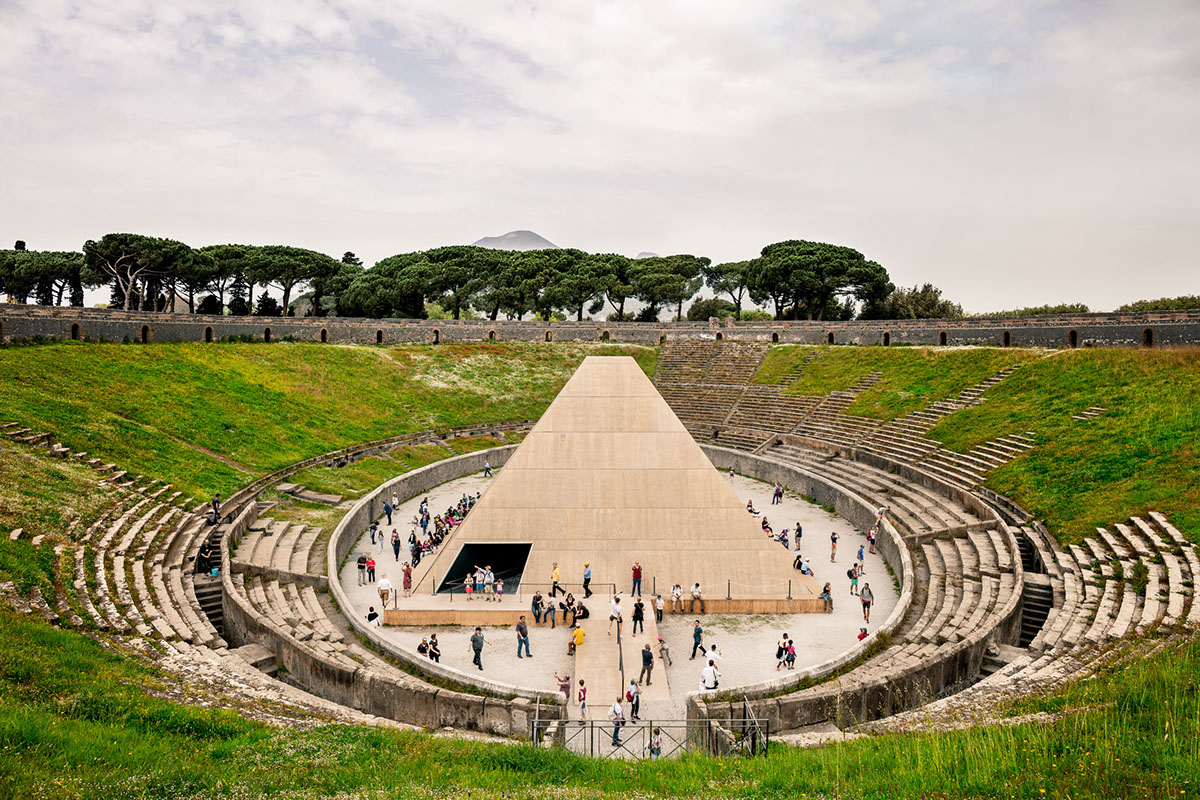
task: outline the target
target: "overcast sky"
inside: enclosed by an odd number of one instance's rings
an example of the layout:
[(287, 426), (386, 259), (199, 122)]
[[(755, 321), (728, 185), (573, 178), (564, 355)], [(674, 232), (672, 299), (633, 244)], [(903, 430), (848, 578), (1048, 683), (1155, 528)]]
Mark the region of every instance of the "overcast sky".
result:
[(177, 238), (195, 246), (224, 242), (296, 244), (336, 255), (352, 249), (368, 264), (392, 254), (529, 228), (562, 246), (607, 252), (690, 252), (720, 261), (748, 259), (773, 240), (802, 238), (850, 245), (887, 267), (897, 285), (931, 281), (972, 312), (1072, 300), (1102, 311), (1132, 299), (1200, 293), (1200, 4), (1196, 0), (887, 2), (496, 2), (405, 3), (388, 0), (253, 2), (226, 6), (219, 0), (64, 2), (56, 0), (0, 1), (0, 247), (24, 238), (31, 249), (76, 249), (109, 231), (127, 231)]

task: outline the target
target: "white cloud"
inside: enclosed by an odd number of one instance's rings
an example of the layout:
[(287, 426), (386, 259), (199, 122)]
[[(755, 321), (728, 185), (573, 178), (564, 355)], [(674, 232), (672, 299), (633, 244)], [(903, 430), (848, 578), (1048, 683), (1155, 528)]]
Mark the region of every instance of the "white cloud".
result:
[(0, 236), (42, 247), (72, 247), (115, 228), (176, 236), (195, 244), (235, 240), (296, 243), (336, 254), (352, 248), (369, 262), (395, 252), (530, 227), (560, 244), (629, 253), (691, 251), (723, 260), (751, 257), (767, 242), (800, 236), (851, 244), (887, 266), (899, 283), (931, 280), (973, 309), (1079, 299), (1101, 308), (1150, 294), (1195, 293), (1187, 260), (1200, 241), (1200, 156), (1194, 131), (1200, 128), (1200, 8), (1185, 0), (1138, 4), (979, 0), (949, 7), (912, 0), (877, 2), (534, 3), (475, 0), (434, 6), (365, 0), (238, 4), (120, 0), (97, 5), (33, 0), (0, 8), (0, 138), (7, 191), (0, 195)]

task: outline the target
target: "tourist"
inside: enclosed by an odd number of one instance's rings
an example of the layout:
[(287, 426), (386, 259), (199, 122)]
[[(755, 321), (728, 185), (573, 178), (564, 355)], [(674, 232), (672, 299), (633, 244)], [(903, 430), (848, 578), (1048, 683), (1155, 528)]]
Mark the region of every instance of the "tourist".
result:
[(571, 617), (569, 625), (573, 629), (576, 625), (576, 604), (572, 593), (568, 593), (564, 601), (558, 605), (563, 613), (563, 618), (564, 624), (568, 624), (568, 613)]
[(876, 525), (881, 524), (890, 512), (890, 504), (889, 506), (885, 506), (878, 509), (877, 514)]
[(615, 747), (620, 745), (619, 735), (620, 729), (625, 723), (624, 715), (621, 703), (624, 697), (619, 695), (611, 707), (609, 712), (613, 719), (613, 724), (612, 745)]
[(644, 682), (645, 686), (650, 686), (654, 660), (653, 652), (649, 643), (646, 643), (641, 653), (642, 659), (642, 668), (638, 678), (638, 682)]
[(639, 721), (640, 699), (640, 690), (637, 682), (631, 679), (626, 691), (626, 700), (630, 705), (630, 720), (635, 721)]
[(827, 582), (818, 598), (824, 602), (824, 610), (827, 612), (832, 612), (833, 608), (833, 603), (831, 583)]
[(392, 548), (394, 553), (394, 559), (397, 563), (401, 547), (401, 538), (397, 530), (393, 528), (391, 539)]
[(473, 663), (479, 670), (483, 670), (481, 657), (484, 646), (487, 642), (482, 632), (480, 627), (476, 627), (474, 633), (470, 638), (468, 647), (469, 651), (473, 652)]
[(592, 594), (590, 587), (589, 589), (592, 576), (592, 571), (590, 566), (590, 562), (585, 562), (584, 566), (583, 579), (584, 599), (589, 598)]
[(806, 558), (802, 558), (801, 561), (800, 570), (802, 575), (813, 576), (814, 574), (812, 570), (808, 560)]
[(770, 525), (768, 519), (764, 516), (761, 521), (761, 526), (762, 530), (768, 533), (773, 535), (773, 530)]
[(664, 604), (661, 594), (657, 594), (655, 601), (655, 607), (656, 623), (661, 624), (663, 620)]
[(543, 621), (543, 611), (545, 606), (545, 602), (540, 590), (536, 590), (531, 602), (531, 611), (534, 617), (536, 623), (541, 624)]
[(495, 601), (498, 603), (502, 601), (504, 594), (504, 585), (502, 579), (496, 578), (494, 587), (495, 595)]
[(608, 635), (611, 635), (612, 626), (615, 621), (618, 626), (618, 634), (620, 631), (620, 624), (622, 620), (622, 610), (620, 604), (620, 596), (615, 594), (610, 603), (610, 620), (608, 628)]
[(366, 563), (367, 575), (367, 579), (368, 583), (375, 582), (376, 577), (375, 575), (376, 563), (373, 556), (368, 556)]
[(385, 502), (383, 506), (383, 511), (386, 517), (388, 526), (392, 524), (392, 517), (393, 507), (389, 502)]
[(391, 596), (392, 589), (392, 585), (388, 577), (387, 573), (383, 573), (377, 585), (377, 590), (381, 599), (382, 607), (386, 609), (387, 603)]
[(214, 496), (211, 502), (212, 522), (213, 526), (219, 523), (220, 517), (220, 507), (221, 501), (220, 494), (218, 491)]
[(857, 638), (860, 642), (869, 636), (867, 627), (861, 627)]
[(652, 761), (658, 760), (662, 754), (662, 737), (659, 727), (654, 727), (648, 744), (649, 758)]
[(673, 660), (671, 659), (669, 646), (661, 635), (658, 637), (659, 653), (659, 657), (664, 661), (667, 666), (673, 666)]
[(797, 550), (799, 550), (802, 534), (802, 527), (799, 521), (795, 524), (794, 534), (795, 546)]
[(711, 659), (718, 661), (723, 660), (723, 656), (718, 649), (715, 643), (710, 641), (707, 646), (708, 648), (707, 656)]
[(778, 483), (773, 487), (772, 496), (772, 504), (779, 504), (782, 502), (783, 490), (782, 486)]
[(760, 512), (753, 508), (752, 498), (747, 500), (746, 508), (749, 513), (754, 516), (758, 516)]
[(380, 616), (375, 610), (373, 606), (371, 606), (366, 616), (366, 621), (376, 627), (380, 626), (379, 618)]
[(436, 634), (431, 634), (430, 639), (428, 657), (436, 663), (440, 663), (440, 647), (438, 643)]
[(631, 618), (633, 623), (632, 634), (636, 635), (640, 626), (644, 633), (644, 604), (639, 596), (635, 602)]
[(581, 601), (575, 607), (574, 621), (577, 626), (579, 621), (586, 619), (590, 617), (590, 613), (586, 607)]
[(574, 655), (576, 650), (582, 643), (586, 635), (584, 630), (580, 627), (576, 627), (572, 633), (568, 643), (568, 655)]
[(700, 678), (700, 689), (706, 691), (712, 691), (719, 687), (719, 678), (721, 674), (715, 665), (714, 661), (709, 660), (706, 666), (702, 670)]
[(872, 590), (870, 588), (869, 583), (865, 583), (860, 594), (860, 598), (863, 608), (864, 621), (870, 623), (870, 611), (874, 599)]
[(584, 679), (579, 679), (579, 687), (577, 695), (577, 700), (579, 704), (579, 713), (581, 721), (587, 718), (588, 714), (586, 701), (587, 695), (587, 689)]
[(563, 591), (559, 585), (560, 579), (560, 571), (557, 562), (552, 563), (552, 570), (551, 579), (552, 587), (549, 593), (549, 597), (554, 598), (558, 592)]
[(556, 626), (556, 617), (557, 607), (555, 602), (551, 601), (546, 604), (543, 620), (544, 621), (548, 619), (553, 630)]
[(632, 567), (632, 583), (631, 596), (636, 596), (640, 594), (642, 582), (642, 568), (639, 561), (635, 561)]
[(680, 584), (674, 584), (671, 589), (672, 603), (672, 613), (682, 613), (683, 604), (682, 603), (682, 598), (683, 590)]
[(836, 557), (837, 543), (840, 535), (836, 532), (831, 532), (830, 538), (831, 544), (831, 562), (836, 562)]
[(776, 657), (777, 661), (777, 671), (780, 671), (785, 662), (787, 650), (787, 643), (789, 639), (788, 634), (785, 632), (777, 643)]
[(794, 670), (796, 658), (795, 646), (793, 640), (789, 639), (787, 645), (786, 664), (788, 670)]
[(564, 704), (569, 703), (570, 699), (571, 681), (571, 675), (561, 676), (556, 672), (554, 674), (554, 680), (558, 685), (559, 689), (564, 695)]
[(382, 533), (378, 537), (375, 543), (376, 550), (381, 556), (385, 551), (385, 538)]
[(399, 503), (399, 498), (397, 492), (393, 491), (391, 495), (391, 505), (394, 510), (398, 511)]
[(697, 581), (691, 589), (691, 605), (689, 613), (694, 614), (696, 604), (699, 603), (700, 607), (700, 613), (705, 613), (705, 607), (700, 584)]
[(484, 467), (484, 478), (492, 478), (492, 472), (489, 461), (485, 460)]
[(856, 557), (858, 570), (859, 570), (860, 574), (865, 573), (864, 564), (864, 546), (860, 545), (858, 549)]
[(428, 642), (426, 638), (422, 638), (421, 643), (417, 646), (417, 651), (420, 655), (427, 656), (429, 651), (429, 647)]
[(517, 642), (517, 655), (519, 659), (523, 658), (522, 653), (522, 647), (524, 648), (525, 654), (531, 656), (529, 645), (529, 634), (525, 616), (521, 615), (516, 626)]
[(412, 588), (412, 567), (407, 561), (402, 569), (403, 576), (402, 583), (404, 594), (406, 598), (411, 596)]
[(850, 595), (857, 595), (858, 593), (859, 571), (857, 563), (847, 571), (847, 575), (850, 580)]
[(703, 631), (699, 619), (695, 620), (693, 635), (693, 647), (691, 656), (689, 660), (694, 660), (698, 649), (702, 655), (706, 655), (707, 651), (703, 644)]
[(475, 580), (475, 592), (477, 596), (484, 596), (484, 586), (486, 573), (480, 568), (476, 567), (474, 574)]
[(878, 523), (869, 530), (867, 537), (869, 546), (869, 554), (875, 554), (875, 547), (878, 531)]
[(196, 574), (210, 574), (211, 570), (211, 563), (212, 555), (209, 541), (206, 538), (195, 560), (195, 570)]
[(378, 524), (374, 521), (372, 521), (369, 527), (369, 531), (372, 545), (376, 545), (376, 533), (378, 528)]
[(474, 577), (473, 573), (468, 573), (463, 582), (464, 584), (464, 591), (468, 602), (472, 601), (472, 597), (474, 588)]
[(803, 555), (798, 552), (793, 562), (793, 569), (801, 570), (804, 559)]
[(364, 585), (367, 583), (366, 578), (367, 557), (365, 553), (361, 553), (357, 560), (358, 574), (358, 585)]

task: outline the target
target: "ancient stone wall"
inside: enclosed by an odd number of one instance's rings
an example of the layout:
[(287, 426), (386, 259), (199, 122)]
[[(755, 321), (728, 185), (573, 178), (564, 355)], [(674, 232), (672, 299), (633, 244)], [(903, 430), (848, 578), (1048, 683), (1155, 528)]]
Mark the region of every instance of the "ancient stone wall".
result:
[(654, 345), (671, 338), (815, 344), (898, 345), (969, 345), (1058, 347), (1156, 347), (1200, 344), (1200, 310), (1167, 312), (1076, 314), (1016, 318), (829, 322), (811, 321), (618, 323), (561, 321), (433, 321), (394, 319), (238, 317), (132, 312), (98, 309), (0, 304), (0, 341), (11, 342), (41, 338), (145, 342), (206, 342), (248, 336), (256, 340), (367, 344), (472, 343), (487, 341), (557, 342), (587, 342), (608, 341)]

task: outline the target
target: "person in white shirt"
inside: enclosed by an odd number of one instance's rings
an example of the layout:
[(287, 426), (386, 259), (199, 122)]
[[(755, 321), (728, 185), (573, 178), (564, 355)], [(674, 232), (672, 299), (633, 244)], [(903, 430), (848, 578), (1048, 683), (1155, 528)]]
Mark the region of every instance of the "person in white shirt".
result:
[(630, 719), (634, 721), (639, 720), (640, 698), (640, 690), (637, 682), (631, 679), (628, 686), (626, 699), (630, 704)]
[(610, 714), (613, 718), (613, 728), (612, 743), (614, 747), (620, 745), (619, 732), (624, 723), (624, 713), (621, 705), (622, 697), (618, 696), (616, 700), (610, 709)]
[(718, 687), (721, 674), (717, 669), (713, 660), (710, 659), (706, 667), (702, 670), (700, 678), (700, 686), (701, 690), (708, 691), (714, 690)]
[(683, 590), (680, 584), (674, 584), (671, 590), (672, 599), (671, 604), (673, 613), (682, 613), (682, 598)]
[(622, 619), (622, 615), (619, 596), (615, 595), (614, 596), (610, 604), (610, 621), (608, 630), (608, 634), (611, 635), (613, 622), (617, 622), (619, 626)]
[(696, 604), (699, 603), (700, 607), (700, 613), (704, 613), (705, 611), (700, 584), (698, 582), (691, 588), (691, 604), (689, 613), (695, 613)]
[(377, 584), (377, 589), (384, 608), (386, 608), (392, 589), (392, 585), (386, 574), (384, 572)]
[(660, 594), (656, 596), (655, 605), (656, 623), (662, 623), (664, 610), (664, 601)]
[(716, 645), (710, 642), (708, 645), (708, 650), (707, 655), (710, 660), (724, 660)]

